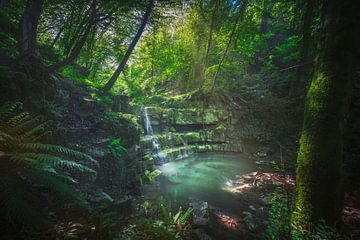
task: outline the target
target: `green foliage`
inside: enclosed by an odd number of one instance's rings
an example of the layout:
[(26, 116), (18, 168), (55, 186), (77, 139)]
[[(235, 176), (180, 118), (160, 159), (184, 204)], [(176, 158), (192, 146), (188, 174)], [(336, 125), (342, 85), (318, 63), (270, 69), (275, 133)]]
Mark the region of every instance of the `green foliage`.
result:
[(15, 57), (17, 54), (17, 47), (16, 34), (18, 30), (18, 26), (14, 20), (7, 12), (2, 9), (0, 9), (0, 24), (1, 28), (0, 35), (0, 51), (4, 52), (5, 53), (9, 56)]
[(341, 240), (346, 238), (340, 234), (332, 228), (326, 225), (325, 221), (320, 219), (317, 223), (312, 226), (311, 227), (309, 222), (309, 228), (307, 229), (300, 229), (295, 226), (291, 226), (293, 227), (292, 234), (292, 239), (297, 240)]
[(102, 202), (101, 204), (95, 207), (92, 211), (95, 216), (96, 220), (96, 231), (98, 236), (102, 236), (103, 237), (107, 236), (109, 238), (113, 237), (117, 231), (117, 220), (119, 220), (121, 216), (119, 215), (122, 214), (115, 211), (114, 211), (111, 204), (107, 202)]
[(290, 213), (291, 209), (289, 209), (288, 199), (284, 196), (279, 194), (280, 195), (274, 195), (272, 199), (271, 200), (271, 207), (269, 217), (269, 224), (267, 228), (267, 235), (270, 239), (274, 240), (289, 239), (290, 231)]
[(129, 226), (124, 230), (122, 239), (164, 239), (181, 239), (189, 234), (190, 226), (189, 222), (193, 212), (193, 208), (189, 208), (184, 212), (180, 206), (178, 211), (173, 213), (162, 197), (155, 202), (146, 201), (141, 205), (146, 217)]
[(121, 139), (119, 138), (114, 138), (109, 142), (108, 146), (107, 146), (112, 155), (117, 158), (120, 157), (122, 157), (124, 153), (128, 153), (128, 150), (124, 147), (121, 144)]
[(154, 221), (147, 219), (142, 219), (130, 225), (125, 229), (124, 229), (121, 235), (120, 240), (157, 240), (161, 239), (166, 240), (181, 240), (181, 237), (176, 233), (175, 229), (166, 225), (161, 221)]
[(41, 116), (35, 117), (31, 117), (29, 113), (23, 112), (18, 113), (19, 104), (8, 104), (0, 108), (0, 209), (2, 218), (10, 222), (23, 225), (29, 228), (40, 227), (39, 221), (41, 221), (44, 213), (40, 210), (45, 207), (37, 204), (44, 204), (43, 195), (40, 193), (47, 190), (59, 197), (73, 201), (83, 207), (87, 207), (87, 203), (80, 193), (73, 188), (72, 184), (77, 182), (71, 173), (86, 173), (95, 174), (95, 171), (74, 159), (90, 162), (95, 165), (96, 161), (93, 158), (86, 154), (64, 147), (50, 144), (40, 143), (39, 140), (45, 136), (51, 133), (48, 129), (49, 121), (44, 121)]
[(153, 181), (156, 177), (161, 175), (162, 172), (158, 169), (156, 169), (152, 171), (146, 170), (144, 174), (144, 175), (149, 182)]
[(109, 141), (111, 142), (106, 146), (111, 153), (114, 158), (117, 159), (118, 167), (120, 171), (120, 173), (118, 174), (123, 175), (125, 172), (125, 161), (123, 157), (124, 155), (128, 153), (128, 150), (124, 147), (122, 146), (120, 138), (115, 138)]
[(318, 221), (315, 225), (312, 225), (309, 220), (307, 226), (305, 229), (291, 224), (290, 217), (292, 210), (290, 207), (290, 200), (288, 196), (284, 191), (284, 189), (278, 188), (271, 200), (271, 206), (269, 214), (268, 224), (266, 232), (267, 239), (276, 240), (286, 239), (303, 240), (340, 240), (345, 238), (342, 236), (332, 228), (326, 225), (325, 221), (323, 220)]
[(67, 78), (76, 83), (82, 85), (86, 85), (92, 88), (93, 89), (100, 89), (102, 86), (99, 82), (93, 81), (88, 78), (89, 77), (80, 72), (78, 68), (80, 66), (75, 67), (75, 65), (69, 65), (64, 67), (60, 70), (62, 74), (64, 74)]
[(164, 223), (171, 226), (176, 226), (177, 230), (183, 233), (187, 231), (190, 227), (189, 222), (193, 212), (193, 210), (190, 206), (184, 213), (181, 207), (179, 209), (177, 213), (173, 214), (165, 203), (161, 203), (160, 206), (162, 213)]

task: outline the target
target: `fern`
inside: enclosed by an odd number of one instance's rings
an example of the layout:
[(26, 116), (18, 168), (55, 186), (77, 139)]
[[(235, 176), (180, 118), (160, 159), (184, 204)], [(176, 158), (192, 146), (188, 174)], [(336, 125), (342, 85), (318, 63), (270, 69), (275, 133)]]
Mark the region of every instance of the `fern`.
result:
[(31, 117), (29, 113), (16, 111), (22, 106), (19, 102), (12, 104), (7, 104), (0, 108), (0, 212), (2, 220), (11, 224), (22, 225), (22, 229), (29, 229), (29, 226), (43, 226), (35, 220), (47, 219), (39, 211), (44, 206), (33, 206), (37, 203), (42, 204), (46, 199), (39, 200), (43, 195), (38, 193), (45, 189), (58, 196), (72, 201), (83, 207), (89, 208), (85, 198), (71, 185), (78, 182), (71, 175), (71, 173), (78, 172), (92, 174), (96, 174), (95, 170), (77, 161), (79, 160), (93, 164), (98, 164), (92, 157), (84, 153), (60, 146), (38, 142), (42, 137), (51, 133), (48, 129), (50, 121), (45, 121), (42, 116), (35, 117)]
[(93, 163), (96, 163), (96, 160), (95, 160), (90, 156), (81, 152), (77, 151), (64, 147), (50, 144), (36, 143), (22, 143), (24, 144), (19, 144), (19, 149), (22, 151), (30, 151), (28, 150), (35, 152), (47, 152), (63, 154), (76, 158), (81, 159), (87, 160)]
[(189, 221), (193, 213), (193, 208), (189, 208), (184, 212), (186, 213), (180, 214), (179, 213), (179, 218), (177, 219), (177, 223), (181, 224), (179, 225), (184, 225), (188, 224)]

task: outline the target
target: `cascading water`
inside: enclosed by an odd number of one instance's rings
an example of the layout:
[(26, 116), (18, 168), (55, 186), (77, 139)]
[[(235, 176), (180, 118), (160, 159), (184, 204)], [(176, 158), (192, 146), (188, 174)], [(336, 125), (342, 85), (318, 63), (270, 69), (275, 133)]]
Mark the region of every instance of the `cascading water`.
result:
[(184, 148), (181, 152), (181, 157), (188, 157), (188, 153), (187, 148), (188, 145), (187, 144), (184, 140), (182, 136), (179, 136), (180, 139), (184, 147)]
[(150, 118), (148, 112), (148, 107), (144, 107), (144, 112), (145, 126), (146, 130), (145, 137), (147, 137), (151, 139), (152, 143), (152, 151), (155, 165), (161, 165), (167, 162), (166, 154), (162, 153), (161, 152), (159, 141), (157, 137), (153, 134), (153, 131)]

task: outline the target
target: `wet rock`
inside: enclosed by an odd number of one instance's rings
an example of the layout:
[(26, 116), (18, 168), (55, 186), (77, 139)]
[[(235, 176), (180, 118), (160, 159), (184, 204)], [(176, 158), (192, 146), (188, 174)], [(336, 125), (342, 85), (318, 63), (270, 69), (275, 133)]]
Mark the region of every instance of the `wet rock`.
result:
[(203, 201), (197, 200), (192, 200), (190, 204), (190, 206), (194, 209), (193, 212), (192, 222), (195, 227), (203, 227), (209, 225), (210, 222), (209, 217), (209, 207), (208, 203)]
[(124, 196), (124, 197), (120, 199), (115, 201), (113, 204), (114, 211), (119, 212), (120, 212), (126, 216), (128, 216), (132, 214), (134, 208), (133, 205), (134, 200), (132, 196)]
[(266, 204), (267, 205), (271, 205), (272, 197), (273, 196), (269, 195), (267, 196), (263, 196), (265, 197), (261, 198), (262, 202)]
[(94, 203), (107, 202), (114, 202), (114, 200), (110, 195), (103, 191), (102, 191), (98, 193), (94, 196), (89, 199), (89, 201)]
[(258, 152), (254, 154), (255, 157), (259, 157), (264, 158), (268, 156), (269, 155), (265, 152), (258, 151)]
[(256, 164), (261, 165), (267, 165), (268, 163), (268, 162), (263, 160), (260, 160), (256, 161)]
[(248, 229), (252, 231), (256, 230), (258, 226), (257, 225), (254, 218), (253, 214), (247, 211), (244, 211), (243, 213), (244, 217), (243, 219)]
[(212, 238), (206, 233), (204, 229), (199, 228), (197, 229), (192, 230), (193, 236), (194, 234), (194, 239), (201, 240), (213, 240), (213, 238)]

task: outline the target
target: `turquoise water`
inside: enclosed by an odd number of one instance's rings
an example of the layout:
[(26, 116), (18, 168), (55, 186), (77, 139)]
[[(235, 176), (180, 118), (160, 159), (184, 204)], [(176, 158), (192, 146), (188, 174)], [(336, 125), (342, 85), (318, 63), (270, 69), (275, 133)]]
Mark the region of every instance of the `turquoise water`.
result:
[(208, 202), (212, 206), (226, 210), (235, 213), (240, 213), (239, 200), (235, 195), (229, 191), (236, 177), (252, 172), (256, 170), (256, 165), (252, 162), (243, 158), (238, 154), (224, 154), (208, 153), (206, 154), (199, 154), (174, 162), (167, 163), (158, 168), (163, 172), (159, 178), (159, 194), (163, 196), (172, 203), (173, 206), (185, 206), (194, 199)]

